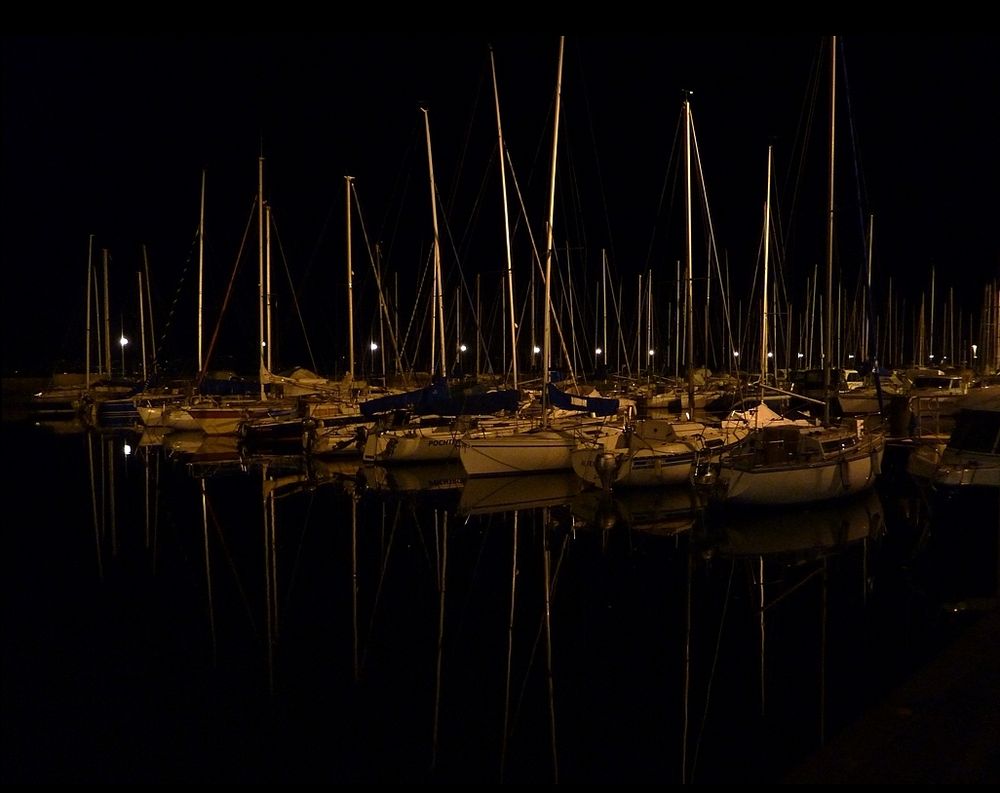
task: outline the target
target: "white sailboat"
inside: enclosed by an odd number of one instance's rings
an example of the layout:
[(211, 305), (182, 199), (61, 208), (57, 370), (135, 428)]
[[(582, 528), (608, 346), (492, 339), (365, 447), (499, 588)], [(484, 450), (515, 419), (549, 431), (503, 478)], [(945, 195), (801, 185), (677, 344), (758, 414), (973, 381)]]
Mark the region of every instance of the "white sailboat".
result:
[[(573, 469), (586, 483), (609, 490), (615, 487), (636, 487), (667, 486), (693, 482), (701, 467), (718, 458), (721, 452), (746, 434), (746, 429), (738, 425), (731, 429), (711, 426), (697, 421), (644, 418), (626, 422), (610, 449), (608, 442), (578, 447), (572, 454)], [(688, 371), (686, 401), (688, 406), (696, 404), (694, 363), (692, 286), (693, 280), (691, 158), (692, 119), (689, 96), (685, 96), (683, 109), (685, 125), (684, 141), (686, 212), (686, 280), (688, 295), (685, 304)], [(694, 410), (689, 408), (688, 415), (693, 418)]]
[(831, 41), (831, 104), (829, 194), (827, 241), (827, 280), (825, 322), (825, 417), (822, 423), (775, 418), (763, 401), (768, 335), (767, 324), (768, 242), (770, 235), (771, 151), (768, 156), (767, 199), (765, 203), (763, 334), (761, 352), (761, 401), (754, 413), (748, 436), (720, 458), (718, 474), (719, 495), (726, 503), (771, 505), (809, 503), (848, 496), (871, 488), (880, 472), (885, 440), (884, 431), (870, 431), (863, 420), (845, 420), (837, 426), (830, 423), (832, 339), (832, 280), (834, 182), (833, 174), (835, 101), (836, 37)]
[[(592, 398), (567, 396), (555, 389), (550, 382), (551, 360), (551, 269), (553, 253), (553, 227), (563, 59), (564, 37), (560, 37), (555, 103), (552, 155), (550, 175), (545, 273), (544, 277), (545, 287), (542, 362), (542, 380), (540, 424), (527, 430), (517, 429), (513, 432), (495, 425), (482, 426), (463, 435), (459, 449), (459, 457), (466, 472), (470, 477), (501, 474), (505, 475), (546, 471), (571, 470), (571, 452), (581, 445), (613, 444), (617, 436), (616, 428), (608, 425), (605, 420), (582, 412), (598, 405)], [(553, 393), (567, 398), (567, 404), (560, 407), (571, 412), (569, 416), (553, 420), (550, 410)], [(611, 404), (601, 404), (601, 408), (608, 408)], [(608, 403), (614, 400), (601, 400)]]

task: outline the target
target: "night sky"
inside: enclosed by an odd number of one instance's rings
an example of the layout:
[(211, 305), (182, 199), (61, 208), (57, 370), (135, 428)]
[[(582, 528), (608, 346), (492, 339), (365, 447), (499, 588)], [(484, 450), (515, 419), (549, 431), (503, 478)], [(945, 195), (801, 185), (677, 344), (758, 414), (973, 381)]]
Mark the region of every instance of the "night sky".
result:
[[(455, 295), (460, 267), (473, 295), (479, 273), (483, 311), (496, 311), (505, 256), (489, 52), (493, 45), (504, 133), (532, 233), (542, 245), (547, 208), (558, 34), (362, 34), (4, 36), (3, 43), (3, 123), (4, 371), (47, 372), (82, 361), (88, 243), (92, 234), (94, 265), (110, 252), (112, 336), (138, 336), (137, 275), (147, 246), (155, 320), (164, 358), (193, 356), (196, 300), (194, 286), (201, 173), (206, 172), (206, 335), (211, 332), (232, 269), (241, 263), (219, 350), (253, 349), (258, 229), (253, 219), (258, 157), (264, 156), (264, 195), (273, 210), (272, 256), (283, 365), (305, 364), (331, 375), (345, 360), (344, 175), (353, 175), (362, 210), (353, 212), (357, 347), (375, 332), (374, 287), (364, 241), (378, 242), (386, 277), (399, 288), (405, 330), (432, 239), (423, 108), (429, 111), (447, 295)], [(774, 145), (777, 202), (783, 230), (782, 272), (795, 296), (824, 259), (828, 120), (828, 40), (819, 34), (615, 34), (566, 36), (554, 235), (560, 258), (570, 260), (581, 301), (592, 302), (603, 250), (632, 307), (637, 273), (652, 270), (663, 300), (671, 300), (675, 262), (682, 257), (676, 139), (685, 89), (691, 100), (715, 242), (729, 269), (735, 300), (749, 297), (761, 236), (768, 144)], [(915, 305), (935, 278), (938, 301), (952, 288), (958, 305), (977, 311), (984, 283), (1000, 273), (997, 235), (1000, 122), (1000, 39), (986, 35), (865, 34), (839, 36), (837, 263), (848, 283), (857, 277), (866, 218), (875, 215), (874, 291), (884, 301), (889, 285)], [(527, 228), (515, 205), (513, 178), (507, 173), (515, 244), (515, 283), (528, 283)], [(706, 234), (698, 219), (696, 269)]]

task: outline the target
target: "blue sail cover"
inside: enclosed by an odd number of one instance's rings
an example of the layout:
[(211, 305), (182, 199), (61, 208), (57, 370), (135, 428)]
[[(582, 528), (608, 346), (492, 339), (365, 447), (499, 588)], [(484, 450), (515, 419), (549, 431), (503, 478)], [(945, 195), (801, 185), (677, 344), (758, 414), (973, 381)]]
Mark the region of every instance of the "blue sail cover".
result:
[(618, 399), (592, 396), (587, 397), (570, 394), (562, 391), (550, 382), (547, 391), (550, 404), (557, 408), (565, 410), (573, 410), (590, 413), (600, 417), (615, 415), (619, 411), (620, 403)]
[(419, 415), (436, 415), (447, 416), (492, 414), (502, 411), (516, 411), (520, 402), (520, 392), (513, 389), (485, 392), (470, 389), (453, 395), (445, 378), (436, 377), (429, 386), (402, 394), (388, 395), (363, 402), (360, 406), (361, 413), (366, 416), (400, 410), (407, 410)]

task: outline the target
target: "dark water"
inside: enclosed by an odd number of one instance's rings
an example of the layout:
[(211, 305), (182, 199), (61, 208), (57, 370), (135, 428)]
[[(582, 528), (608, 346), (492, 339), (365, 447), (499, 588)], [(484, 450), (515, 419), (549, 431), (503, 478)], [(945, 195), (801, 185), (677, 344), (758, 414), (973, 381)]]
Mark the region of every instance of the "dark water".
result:
[(3, 778), (5, 782), (470, 783), (773, 783), (958, 636), (977, 617), (977, 600), (997, 595), (997, 497), (931, 499), (908, 483), (885, 480), (871, 495), (831, 507), (726, 514), (691, 510), (689, 497), (678, 492), (624, 494), (612, 501), (578, 490), (572, 477), (536, 477), (454, 487), (455, 468), (357, 475), (350, 465), (310, 465), (298, 458), (238, 459), (230, 449), (205, 449), (202, 459), (149, 446), (126, 458), (121, 445), (133, 437), (42, 431), (23, 423), (6, 423), (3, 696)]

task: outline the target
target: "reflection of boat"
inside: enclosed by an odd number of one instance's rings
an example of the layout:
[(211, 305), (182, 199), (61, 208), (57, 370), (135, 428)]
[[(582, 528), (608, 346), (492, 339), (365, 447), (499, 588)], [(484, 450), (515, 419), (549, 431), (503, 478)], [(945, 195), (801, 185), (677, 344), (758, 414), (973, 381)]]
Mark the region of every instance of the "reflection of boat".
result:
[(366, 464), (359, 469), (364, 478), (365, 486), (372, 490), (392, 492), (424, 492), (461, 489), (465, 480), (465, 470), (457, 460), (453, 462), (386, 466)]
[(164, 436), (163, 445), (168, 457), (177, 457), (188, 464), (231, 464), (243, 466), (239, 438), (234, 435), (212, 435), (199, 432), (177, 431), (168, 433)]
[(715, 553), (728, 558), (773, 557), (817, 558), (840, 551), (857, 542), (880, 536), (884, 527), (884, 512), (877, 492), (873, 489), (854, 498), (832, 502), (749, 513), (728, 512), (724, 517), (723, 539), (714, 545)]
[(619, 526), (632, 530), (662, 535), (672, 535), (691, 529), (701, 514), (704, 505), (701, 493), (689, 486), (658, 488), (628, 489), (611, 495), (599, 490), (589, 489), (578, 494), (572, 501), (571, 509), (574, 516), (582, 519), (595, 528), (608, 529)]
[(461, 515), (474, 515), (567, 504), (580, 492), (582, 482), (574, 472), (560, 472), (529, 474), (518, 476), (470, 477), (463, 488), (458, 510)]

